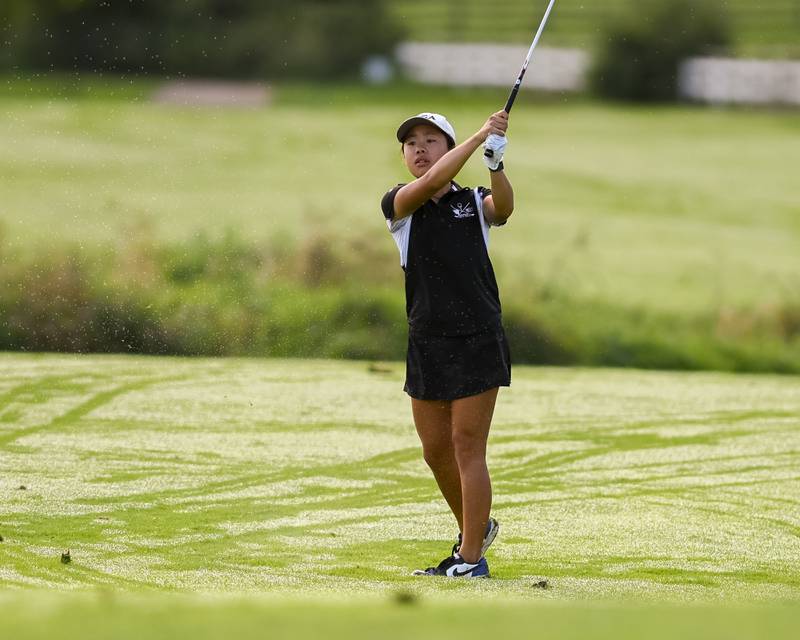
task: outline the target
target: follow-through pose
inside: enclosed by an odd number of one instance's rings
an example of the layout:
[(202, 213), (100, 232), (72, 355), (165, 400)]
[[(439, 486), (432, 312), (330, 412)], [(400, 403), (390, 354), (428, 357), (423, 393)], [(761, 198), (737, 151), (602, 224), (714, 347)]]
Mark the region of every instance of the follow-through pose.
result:
[[(382, 209), (401, 256), (404, 271), (409, 332), (405, 391), (411, 396), (413, 417), (422, 444), (424, 457), (458, 523), (460, 534), (452, 553), (438, 565), (415, 574), (473, 577), (489, 577), (489, 567), (483, 555), (498, 533), (498, 523), (490, 517), (491, 485), (486, 462), (486, 444), (499, 387), (510, 385), (510, 356), (502, 324), (498, 290), (488, 251), (489, 227), (504, 224), (513, 211), (513, 190), (505, 174), (502, 161), (509, 115), (503, 111), (493, 114), (478, 131), (458, 146), (452, 125), (440, 114), (422, 113), (403, 122), (397, 132), (406, 166), (415, 180), (392, 188), (382, 199)], [(488, 140), (492, 153), (483, 156), (491, 175), (491, 188), (464, 188), (453, 181), (470, 156)]]

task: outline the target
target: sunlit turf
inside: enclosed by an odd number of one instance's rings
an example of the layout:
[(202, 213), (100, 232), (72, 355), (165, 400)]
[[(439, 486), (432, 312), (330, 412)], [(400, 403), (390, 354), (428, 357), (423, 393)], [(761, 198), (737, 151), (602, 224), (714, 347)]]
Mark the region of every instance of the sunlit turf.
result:
[(146, 638), (157, 640), (231, 638), (305, 639), (322, 637), (335, 639), (376, 638), (458, 637), (466, 639), (536, 637), (567, 639), (637, 640), (641, 638), (701, 640), (773, 640), (794, 639), (800, 617), (797, 607), (689, 607), (571, 604), (541, 602), (533, 593), (527, 602), (445, 603), (414, 599), (399, 591), (391, 597), (322, 602), (315, 599), (296, 600), (253, 598), (244, 600), (227, 598), (133, 597), (102, 592), (88, 596), (57, 597), (39, 593), (35, 602), (17, 595), (0, 595), (0, 634), (18, 640), (53, 638), (89, 640), (113, 638), (120, 640)]
[[(448, 552), (457, 531), (422, 460), (398, 363), (372, 366), (362, 362), (238, 360), (0, 354), (0, 536), (0, 584), (4, 588), (146, 593), (177, 592), (335, 598), (389, 598), (399, 590), (426, 601), (620, 601), (644, 603), (795, 602), (800, 598), (800, 397), (797, 377), (516, 368), (512, 388), (501, 393), (491, 436), (489, 456), (501, 536), (488, 554), (493, 580), (466, 582), (413, 578), (410, 570), (436, 562)], [(71, 562), (63, 565), (60, 555), (69, 548)]]
[[(445, 90), (407, 85), (385, 89), (328, 85), (275, 87), (273, 104), (260, 110), (192, 109), (155, 105), (147, 99), (155, 83), (115, 82), (110, 79), (42, 81), (7, 79), (0, 91), (0, 217), (6, 244), (24, 247), (72, 241), (85, 247), (108, 246), (142, 232), (144, 222), (160, 240), (186, 239), (201, 229), (216, 234), (232, 228), (253, 242), (286, 249), (314, 238), (342, 247), (370, 247), (375, 268), (395, 274), (396, 286), (402, 287), (395, 248), (381, 218), (378, 200), (388, 187), (407, 179), (394, 136), (395, 125), (409, 114), (430, 109), (448, 114), (462, 139), (503, 103), (505, 93), (497, 90)], [(598, 300), (616, 306), (684, 314), (710, 313), (746, 305), (766, 322), (797, 298), (800, 248), (800, 216), (794, 167), (800, 166), (800, 114), (788, 111), (717, 110), (693, 107), (628, 107), (599, 104), (575, 97), (540, 99), (524, 94), (512, 113), (506, 166), (517, 193), (517, 209), (507, 227), (492, 232), (492, 255), (506, 299), (534, 300), (552, 290), (569, 293), (570, 299)], [(490, 179), (477, 157), (463, 172), (462, 183), (486, 184)]]

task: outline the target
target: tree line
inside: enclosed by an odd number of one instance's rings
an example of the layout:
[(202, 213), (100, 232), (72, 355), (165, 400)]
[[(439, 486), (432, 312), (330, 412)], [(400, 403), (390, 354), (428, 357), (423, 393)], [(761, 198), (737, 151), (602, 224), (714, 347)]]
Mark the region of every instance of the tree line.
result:
[(390, 53), (403, 34), (390, 17), (384, 0), (174, 0), (5, 0), (0, 5), (0, 67), (7, 70), (104, 71), (118, 73), (247, 78), (345, 77), (357, 73), (363, 60), (370, 56)]

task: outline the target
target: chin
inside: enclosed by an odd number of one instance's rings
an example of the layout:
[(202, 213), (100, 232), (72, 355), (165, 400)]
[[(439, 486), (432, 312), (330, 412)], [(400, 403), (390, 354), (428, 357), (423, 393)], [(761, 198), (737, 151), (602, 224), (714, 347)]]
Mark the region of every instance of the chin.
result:
[(421, 177), (427, 173), (431, 169), (431, 164), (426, 166), (422, 167), (413, 166), (411, 169), (411, 173), (417, 178)]

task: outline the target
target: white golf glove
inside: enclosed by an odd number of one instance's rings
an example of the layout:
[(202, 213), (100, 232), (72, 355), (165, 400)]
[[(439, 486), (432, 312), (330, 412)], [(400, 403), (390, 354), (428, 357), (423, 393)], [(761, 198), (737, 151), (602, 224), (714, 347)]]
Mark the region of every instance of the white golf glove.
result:
[[(483, 157), (484, 162), (490, 170), (496, 171), (502, 160), (507, 144), (507, 137), (494, 134), (490, 134), (485, 141), (483, 146), (485, 150)], [(491, 150), (491, 153), (488, 157), (485, 152)]]

